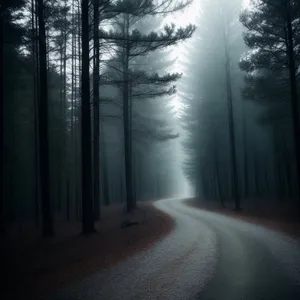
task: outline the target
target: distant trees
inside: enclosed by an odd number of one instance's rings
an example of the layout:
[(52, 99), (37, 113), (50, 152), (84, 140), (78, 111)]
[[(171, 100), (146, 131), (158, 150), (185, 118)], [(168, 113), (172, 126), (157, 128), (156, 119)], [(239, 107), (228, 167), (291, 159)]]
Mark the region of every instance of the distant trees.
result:
[[(145, 73), (134, 74), (131, 70), (131, 61), (136, 58), (178, 43), (191, 37), (196, 28), (192, 25), (185, 28), (180, 28), (176, 30), (174, 25), (166, 26), (160, 34), (153, 31), (148, 34), (142, 34), (138, 29), (137, 22), (142, 19), (158, 13), (167, 13), (170, 9), (169, 5), (170, 1), (163, 1), (156, 3), (153, 1), (135, 1), (127, 0), (119, 3), (121, 12), (117, 20), (119, 30), (104, 34), (104, 38), (115, 43), (119, 52), (121, 59), (122, 87), (123, 99), (122, 103), (123, 107), (124, 148), (125, 154), (126, 201), (128, 211), (132, 211), (136, 205), (133, 194), (132, 167), (131, 124), (132, 102), (131, 97), (135, 96), (131, 92), (132, 85), (136, 83), (135, 76), (142, 85), (161, 85), (178, 79), (178, 74), (169, 75), (161, 77), (157, 74), (153, 75), (149, 75)], [(149, 90), (147, 94), (143, 91), (134, 97), (154, 97), (162, 96), (170, 91), (158, 89), (158, 91)], [(182, 9), (187, 4), (181, 4), (172, 8), (171, 11)]]
[(237, 142), (235, 137), (237, 133), (235, 124), (237, 120), (235, 113), (238, 107), (236, 100), (241, 98), (236, 90), (239, 88), (237, 83), (236, 68), (233, 63), (234, 54), (233, 47), (240, 47), (234, 39), (234, 33), (238, 29), (236, 22), (238, 14), (239, 1), (225, 5), (219, 1), (212, 1), (201, 6), (203, 13), (199, 12), (199, 18), (198, 22), (199, 30), (196, 36), (186, 48), (182, 63), (188, 75), (183, 79), (179, 89), (180, 95), (185, 104), (181, 118), (185, 129), (189, 134), (188, 138), (184, 143), (184, 148), (187, 152), (187, 158), (184, 168), (186, 175), (195, 185), (197, 195), (208, 199), (218, 198), (223, 206), (225, 198), (234, 200), (236, 209), (240, 209), (240, 197), (239, 168), (238, 163), (240, 155), (237, 151)]
[(239, 199), (244, 207), (273, 206), (279, 205), (278, 199), (286, 199), (283, 205), (294, 207), (295, 202), (290, 200), (295, 198), (299, 187), (298, 164), (300, 152), (299, 145), (298, 77), (299, 69), (299, 1), (280, 0), (276, 1), (252, 1), (252, 8), (241, 13), (242, 2), (237, 0), (225, 6), (222, 2), (215, 0), (201, 6), (203, 12), (197, 23), (199, 30), (186, 48), (181, 61), (182, 67), (188, 75), (178, 85), (179, 94), (185, 105), (181, 117), (183, 127), (189, 134), (183, 146), (187, 153), (187, 157), (184, 167), (187, 178), (195, 185), (197, 196), (212, 200), (218, 200), (222, 206), (235, 199), (235, 207), (239, 208)]

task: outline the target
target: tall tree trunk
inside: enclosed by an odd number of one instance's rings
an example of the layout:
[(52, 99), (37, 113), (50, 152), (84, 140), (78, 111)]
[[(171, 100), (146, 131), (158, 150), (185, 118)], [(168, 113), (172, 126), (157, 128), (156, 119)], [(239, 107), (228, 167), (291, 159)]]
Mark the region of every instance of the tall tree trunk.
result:
[(93, 153), (94, 157), (93, 165), (94, 177), (93, 175), (94, 201), (94, 214), (95, 220), (100, 220), (100, 211), (101, 207), (100, 202), (100, 174), (99, 170), (100, 166), (100, 161), (99, 157), (100, 153), (100, 120), (99, 122), (100, 114), (100, 104), (99, 85), (100, 67), (99, 69), (100, 61), (100, 54), (99, 31), (99, 0), (94, 0), (94, 52), (93, 87), (93, 100), (94, 126), (93, 130), (94, 138), (94, 149)]
[(74, 25), (73, 29), (74, 41), (74, 71), (73, 75), (74, 81), (74, 95), (73, 93), (74, 101), (74, 110), (73, 119), (74, 117), (73, 125), (72, 140), (73, 140), (72, 144), (74, 149), (74, 155), (73, 162), (75, 165), (73, 176), (74, 188), (75, 208), (76, 214), (76, 218), (79, 219), (79, 184), (78, 180), (79, 170), (78, 165), (79, 167), (78, 160), (78, 138), (77, 140), (78, 132), (78, 100), (79, 90), (77, 90), (78, 83), (78, 79), (77, 72), (78, 71), (77, 64), (78, 59), (79, 55), (77, 54), (77, 50), (79, 46), (77, 42), (77, 27), (79, 31), (80, 26), (76, 26), (79, 21), (80, 17), (76, 16), (79, 14), (77, 9), (76, 11), (75, 0), (71, 0), (73, 1), (73, 11), (74, 11), (73, 15), (74, 21), (73, 25)]
[(257, 152), (255, 150), (253, 156), (254, 164), (254, 183), (255, 197), (259, 198), (261, 194), (260, 192), (260, 188), (259, 173), (258, 156)]
[(67, 221), (70, 221), (70, 183), (69, 179), (67, 179), (66, 184), (66, 211)]
[(48, 120), (48, 93), (47, 70), (47, 62), (46, 39), (45, 31), (44, 12), (44, 5), (43, 0), (38, 0), (38, 14), (39, 36), (39, 54), (40, 76), (40, 87), (39, 124), (39, 139), (40, 173), (41, 197), (42, 204), (43, 226), (43, 235), (46, 237), (54, 235), (53, 223), (53, 219), (50, 198), (50, 194), (49, 181), (50, 177), (49, 170), (49, 143)]
[(63, 160), (61, 174), (61, 187), (64, 188), (62, 196), (63, 196), (63, 200), (66, 196), (67, 190), (66, 190), (68, 178), (67, 169), (68, 164), (67, 163), (69, 159), (66, 154), (67, 154), (67, 118), (68, 101), (67, 96), (67, 51), (68, 33), (69, 27), (68, 29), (67, 18), (67, 1), (69, 0), (65, 0), (64, 4), (65, 8), (64, 17), (64, 31), (63, 40), (64, 44), (63, 59), (63, 92), (64, 90), (63, 99), (63, 108), (62, 131), (62, 141), (63, 141), (62, 145), (62, 149), (61, 151)]
[(221, 183), (220, 172), (219, 163), (218, 154), (217, 145), (217, 141), (216, 134), (214, 134), (214, 161), (215, 167), (214, 165), (216, 181), (219, 197), (220, 203), (221, 201), (221, 205), (223, 208), (225, 207), (223, 193)]
[[(291, 91), (291, 105), (292, 111), (293, 131), (295, 146), (295, 151), (297, 178), (297, 183), (298, 187), (297, 194), (299, 205), (300, 210), (300, 193), (299, 194), (300, 188), (300, 126), (299, 117), (298, 98), (297, 83), (296, 66), (295, 62), (294, 41), (294, 32), (292, 26), (291, 13), (292, 9), (290, 4), (290, 0), (286, 0), (287, 2), (287, 46), (289, 62), (290, 87)], [(300, 211), (299, 212), (299, 219), (300, 217)]]
[(89, 59), (89, 0), (81, 0), (82, 16), (82, 80), (81, 119), (81, 132), (82, 178), (82, 234), (89, 234), (95, 232), (94, 223), (93, 205), (92, 184), (92, 168), (91, 145), (91, 118), (90, 95)]
[(71, 41), (71, 114), (70, 119), (71, 117), (70, 128), (70, 132), (69, 147), (71, 155), (71, 159), (69, 161), (68, 171), (69, 185), (70, 192), (69, 195), (73, 200), (75, 197), (76, 192), (74, 192), (76, 186), (75, 182), (76, 174), (75, 160), (74, 141), (74, 116), (75, 104), (74, 106), (75, 95), (74, 90), (75, 92), (75, 83), (74, 76), (76, 75), (76, 71), (73, 70), (75, 69), (76, 70), (76, 63), (75, 65), (76, 58), (73, 57), (76, 55), (75, 46), (76, 42), (75, 27), (75, 13), (74, 0), (72, 0), (72, 4), (71, 8), (72, 12), (71, 33), (72, 34)]
[(38, 56), (37, 38), (36, 15), (35, 10), (36, 4), (34, 0), (31, 0), (31, 20), (32, 42), (32, 55), (33, 77), (33, 83), (34, 105), (34, 154), (35, 152), (34, 159), (34, 187), (35, 185), (34, 191), (35, 209), (36, 225), (39, 226), (40, 203), (39, 200), (39, 185), (40, 187), (39, 178), (39, 154), (38, 147), (39, 143), (38, 138), (38, 130), (39, 126), (38, 121), (39, 97), (38, 90), (38, 84), (37, 80), (38, 74), (37, 72)]
[(62, 201), (62, 181), (63, 159), (63, 141), (64, 129), (63, 131), (64, 125), (63, 126), (64, 120), (64, 108), (63, 110), (64, 104), (64, 74), (63, 70), (64, 58), (64, 45), (63, 41), (64, 37), (64, 30), (65, 29), (61, 28), (60, 37), (61, 41), (60, 42), (60, 77), (60, 96), (59, 117), (59, 121), (61, 126), (59, 127), (58, 134), (58, 140), (59, 148), (57, 158), (57, 174), (56, 178), (57, 184), (56, 196), (57, 204), (57, 208), (59, 212), (61, 211)]
[(224, 21), (224, 41), (225, 59), (226, 85), (227, 95), (228, 107), (229, 129), (229, 141), (230, 149), (231, 171), (231, 190), (232, 194), (235, 204), (235, 210), (241, 210), (240, 203), (239, 186), (237, 168), (236, 156), (235, 135), (234, 121), (233, 110), (233, 101), (232, 92), (231, 79), (230, 62), (230, 58), (228, 48), (228, 26), (224, 11), (223, 11)]
[(4, 188), (3, 190), (4, 184), (3, 159), (3, 151), (4, 153), (3, 145), (4, 123), (3, 121), (4, 115), (3, 111), (4, 107), (3, 103), (4, 93), (4, 89), (3, 80), (4, 76), (3, 67), (3, 36), (4, 32), (3, 27), (3, 18), (2, 16), (4, 12), (3, 11), (1, 7), (0, 8), (0, 236), (4, 234), (5, 233), (4, 210)]
[(244, 100), (242, 103), (242, 117), (243, 119), (242, 124), (243, 136), (242, 134), (243, 144), (243, 149), (244, 169), (244, 194), (245, 198), (247, 198), (249, 193), (249, 188), (248, 169), (248, 157), (247, 138), (247, 122), (246, 118)]
[(128, 103), (129, 109), (128, 107), (129, 115), (129, 142), (130, 162), (131, 170), (132, 190), (132, 202), (134, 205), (134, 207), (137, 200), (136, 197), (136, 191), (135, 172), (135, 165), (133, 157), (134, 157), (133, 149), (132, 144), (133, 143), (132, 138), (132, 124), (133, 120), (132, 116), (133, 110), (132, 91), (132, 83), (130, 79), (129, 86), (129, 99)]
[[(78, 115), (75, 138), (75, 153), (77, 154), (78, 162), (78, 164), (81, 156), (80, 150), (79, 152), (80, 146), (80, 126), (81, 122), (80, 105), (80, 97), (82, 90), (81, 82), (80, 78), (81, 74), (81, 60), (80, 62), (81, 54), (81, 49), (82, 45), (81, 41), (82, 35), (81, 25), (80, 27), (81, 21), (80, 4), (82, 0), (78, 0), (78, 9), (77, 14), (78, 20), (77, 18), (78, 24), (77, 23), (78, 29), (78, 35), (77, 39), (78, 47), (77, 46), (78, 54), (77, 53), (78, 61), (78, 76), (75, 78), (78, 78), (78, 87), (76, 111), (76, 115)], [(80, 217), (81, 213), (81, 208), (80, 203), (82, 191), (81, 177), (80, 175), (82, 171), (79, 163), (76, 176), (76, 197), (77, 201), (78, 217)], [(77, 84), (77, 79), (76, 82)]]
[[(126, 47), (124, 55), (123, 68), (124, 79), (123, 98), (123, 116), (124, 138), (125, 164), (125, 171), (126, 191), (126, 195), (127, 211), (130, 212), (135, 209), (135, 203), (133, 198), (132, 181), (132, 165), (130, 141), (130, 105), (129, 100), (130, 102), (129, 89), (129, 63), (130, 45), (126, 40)], [(126, 19), (126, 36), (130, 35), (129, 34), (129, 17), (127, 14)]]
[[(132, 176), (133, 192), (133, 201), (136, 202), (137, 200), (137, 185), (136, 181), (137, 165), (135, 157), (136, 159), (136, 157), (133, 151), (132, 146), (131, 144), (132, 162)], [(130, 130), (131, 132), (131, 129)], [(132, 143), (132, 140), (131, 141)]]
[(101, 132), (101, 136), (102, 140), (101, 144), (102, 152), (101, 150), (102, 156), (101, 162), (102, 170), (102, 185), (103, 195), (104, 205), (106, 205), (106, 206), (110, 204), (109, 184), (108, 177), (108, 163), (106, 146), (106, 142), (104, 138), (103, 132)]

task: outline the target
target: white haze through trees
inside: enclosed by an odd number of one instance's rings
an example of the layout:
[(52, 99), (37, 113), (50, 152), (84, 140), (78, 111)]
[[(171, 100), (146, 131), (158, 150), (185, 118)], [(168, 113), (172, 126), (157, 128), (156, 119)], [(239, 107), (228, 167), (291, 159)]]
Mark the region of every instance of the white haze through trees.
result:
[[(280, 69), (270, 70), (265, 66), (251, 74), (245, 68), (251, 57), (255, 59), (258, 50), (251, 46), (251, 37), (245, 44), (248, 22), (252, 18), (240, 13), (247, 8), (250, 15), (257, 9), (255, 3), (264, 2), (267, 7), (271, 3), (266, 0), (194, 0), (181, 11), (153, 16), (147, 13), (135, 23), (136, 15), (130, 17), (134, 22), (130, 27), (130, 33), (145, 35), (153, 31), (159, 33), (164, 31), (164, 25), (174, 24), (176, 28), (194, 24), (197, 28), (190, 38), (135, 58), (131, 55), (126, 74), (136, 80), (130, 92), (132, 97), (132, 123), (133, 179), (136, 190), (136, 199), (142, 198), (146, 200), (176, 196), (202, 196), (206, 198), (230, 200), (237, 191), (241, 199), (262, 197), (271, 199), (280, 194), (281, 198), (292, 198), (296, 189), (293, 155), (293, 141), (290, 129), (291, 118), (288, 104), (288, 89), (278, 86), (279, 92), (273, 90), (274, 80), (281, 82), (281, 72), (287, 73), (284, 65), (273, 65)], [(81, 188), (80, 152), (81, 146), (80, 114), (81, 96), (81, 0), (42, 0), (47, 9), (45, 14), (49, 105), (49, 152), (51, 204), (57, 218), (65, 219), (80, 218)], [(4, 177), (5, 213), (9, 221), (36, 217), (37, 223), (41, 222), (41, 203), (39, 193), (39, 167), (37, 145), (38, 73), (38, 16), (35, 5), (38, 1), (13, 0), (18, 4), (13, 12), (16, 17), (4, 22), (18, 24), (20, 31), (14, 36), (5, 32), (5, 39), (15, 42), (4, 46), (4, 84), (6, 88), (4, 100), (4, 161), (6, 173)], [(93, 101), (95, 64), (100, 65), (100, 101), (100, 162), (101, 200), (106, 205), (122, 201), (126, 190), (124, 169), (124, 155), (122, 114), (124, 98), (122, 87), (126, 81), (122, 76), (122, 48), (124, 52), (121, 16), (110, 11), (112, 3), (121, 3), (124, 9), (126, 3), (147, 3), (142, 0), (119, 0), (101, 1), (100, 24), (100, 63), (96, 64), (94, 52), (93, 4), (90, 0), (90, 21), (92, 30), (90, 38), (90, 96)], [(91, 106), (92, 136), (95, 125), (94, 110)], [(186, 1), (152, 0), (148, 2), (178, 3)], [(115, 30), (121, 36), (108, 36)], [(251, 98), (249, 91), (255, 91), (255, 97)], [(172, 77), (174, 73), (182, 73), (182, 77), (178, 76)], [(268, 84), (266, 88), (260, 89), (261, 84)], [(124, 10), (121, 15), (131, 14)], [(166, 75), (167, 83), (162, 80)], [(290, 3), (296, 4), (299, 0)]]
[[(235, 140), (234, 146), (237, 169), (239, 194), (242, 196), (250, 190), (265, 193), (264, 187), (258, 187), (257, 181), (264, 181), (266, 185), (270, 187), (272, 179), (273, 162), (269, 127), (259, 125), (258, 119), (263, 109), (260, 105), (244, 100), (241, 92), (244, 85), (244, 74), (239, 68), (239, 61), (247, 49), (243, 40), (243, 31), (245, 30), (239, 21), (239, 17), (242, 10), (250, 7), (250, 1), (244, 0), (225, 1), (221, 0), (211, 0), (209, 1), (194, 1), (186, 18), (192, 19), (197, 28), (194, 36), (175, 51), (178, 58), (176, 63), (178, 70), (184, 74), (177, 87), (178, 92), (174, 101), (178, 117), (182, 126), (183, 168), (189, 180), (195, 188), (195, 195), (207, 198), (215, 198), (228, 199), (232, 198), (231, 164), (230, 151), (231, 147), (229, 135), (228, 110), (228, 78), (230, 83)], [(258, 167), (264, 156), (267, 157), (264, 162), (263, 170)], [(177, 17), (180, 22), (188, 21), (182, 16)], [(229, 75), (226, 75), (226, 64), (227, 62)], [(252, 177), (248, 181), (247, 177)], [(271, 175), (262, 175), (267, 173)]]
[[(192, 52), (189, 51), (190, 47), (194, 47), (203, 36), (203, 32), (205, 31), (202, 26), (202, 14), (213, 14), (213, 11), (207, 11), (206, 5), (207, 1), (194, 1), (189, 6), (182, 11), (174, 13), (165, 19), (166, 23), (172, 22), (179, 26), (185, 26), (191, 23), (195, 24), (197, 27), (196, 32), (193, 37), (176, 47), (172, 52), (170, 56), (176, 60), (174, 66), (172, 66), (175, 71), (183, 74), (183, 79), (181, 79), (177, 87), (177, 92), (174, 96), (171, 102), (171, 105), (176, 114), (177, 120), (180, 119), (181, 115), (185, 110), (185, 103), (184, 98), (189, 91), (188, 85), (193, 84), (198, 85), (195, 81), (190, 81), (185, 85), (184, 83), (187, 78), (195, 76), (194, 71), (197, 66), (196, 62), (202, 60), (205, 62), (206, 58), (205, 56), (201, 56), (200, 52), (195, 51), (194, 56)], [(186, 150), (181, 146), (187, 139), (188, 134), (180, 124), (178, 121), (176, 125), (180, 134), (180, 138), (172, 142), (174, 144), (174, 149), (178, 162), (182, 167), (187, 157)], [(193, 196), (195, 193), (194, 189), (190, 183), (183, 179), (177, 181), (180, 182), (184, 182), (184, 195)], [(244, 0), (240, 2), (240, 6), (236, 12), (236, 20), (238, 23), (239, 12), (243, 9), (249, 8), (250, 0)], [(237, 37), (239, 45), (243, 45), (242, 34), (241, 30), (240, 30)], [(211, 35), (217, 34), (214, 26), (207, 29)], [(223, 2), (225, 3), (224, 0), (217, 0), (216, 4)], [(179, 179), (182, 178), (181, 172), (179, 169), (178, 174), (180, 174)], [(217, 49), (220, 45), (214, 45)], [(243, 54), (241, 50), (240, 55)]]

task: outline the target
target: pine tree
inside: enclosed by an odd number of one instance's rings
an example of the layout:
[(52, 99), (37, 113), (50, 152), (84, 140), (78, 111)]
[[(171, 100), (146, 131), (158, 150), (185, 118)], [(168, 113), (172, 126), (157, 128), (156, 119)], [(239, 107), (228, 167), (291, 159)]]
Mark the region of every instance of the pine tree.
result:
[[(153, 1), (135, 1), (127, 0), (120, 2), (119, 7), (121, 11), (119, 18), (120, 30), (118, 31), (103, 34), (106, 39), (115, 43), (120, 51), (122, 59), (123, 105), (124, 148), (125, 153), (126, 193), (127, 210), (132, 211), (136, 205), (133, 195), (132, 170), (131, 136), (130, 123), (130, 112), (131, 108), (130, 89), (131, 81), (130, 62), (133, 58), (146, 55), (152, 52), (178, 43), (191, 37), (196, 28), (191, 25), (186, 28), (180, 28), (176, 30), (175, 25), (165, 26), (164, 30), (160, 33), (152, 32), (148, 34), (143, 34), (134, 26), (137, 21), (150, 15), (158, 13), (161, 3), (157, 4)], [(157, 75), (153, 80), (161, 80)]]

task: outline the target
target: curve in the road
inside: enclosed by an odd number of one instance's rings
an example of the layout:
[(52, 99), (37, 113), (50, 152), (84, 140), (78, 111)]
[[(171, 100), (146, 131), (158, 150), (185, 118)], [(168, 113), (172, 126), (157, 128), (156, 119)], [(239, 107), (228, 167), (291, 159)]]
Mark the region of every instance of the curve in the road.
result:
[(214, 213), (203, 211), (186, 206), (182, 200), (170, 199), (157, 202), (156, 207), (172, 216), (176, 222), (176, 226), (172, 233), (150, 249), (114, 267), (80, 281), (49, 297), (49, 299), (82, 299), (89, 300), (112, 299), (116, 300), (121, 299), (130, 300), (157, 299), (183, 300), (188, 299), (219, 300), (259, 300), (300, 299), (300, 246), (297, 241), (268, 229)]

